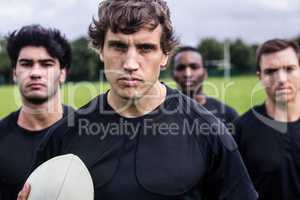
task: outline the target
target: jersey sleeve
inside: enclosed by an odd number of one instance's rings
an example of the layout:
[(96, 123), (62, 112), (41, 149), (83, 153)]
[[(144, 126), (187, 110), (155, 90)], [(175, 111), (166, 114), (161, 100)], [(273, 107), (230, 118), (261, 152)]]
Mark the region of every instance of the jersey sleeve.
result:
[(236, 120), (239, 116), (240, 115), (236, 112), (237, 111), (232, 108), (230, 106), (228, 109), (227, 115), (228, 119), (230, 122), (234, 122), (234, 120)]
[(241, 122), (242, 124), (242, 120), (239, 118), (234, 121), (234, 127), (235, 127), (233, 135), (234, 139), (238, 146), (240, 154), (243, 156), (243, 139), (242, 135), (243, 137), (242, 131), (243, 133)]
[(210, 144), (209, 157), (208, 172), (205, 181), (205, 190), (207, 193), (206, 195), (208, 200), (214, 199), (231, 200), (256, 200), (258, 196), (250, 179), (234, 140), (230, 134), (226, 131), (216, 135), (211, 135), (209, 139)]

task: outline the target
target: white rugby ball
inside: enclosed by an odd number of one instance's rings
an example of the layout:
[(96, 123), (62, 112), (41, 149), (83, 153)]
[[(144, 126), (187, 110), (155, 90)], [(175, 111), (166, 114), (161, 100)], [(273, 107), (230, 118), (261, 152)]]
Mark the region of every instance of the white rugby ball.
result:
[(92, 179), (90, 174), (88, 170), (80, 158), (72, 154), (65, 154), (67, 155), (58, 156), (51, 159), (45, 162), (33, 171), (29, 177), (26, 182), (31, 185), (31, 189), (28, 200), (94, 200), (94, 189)]

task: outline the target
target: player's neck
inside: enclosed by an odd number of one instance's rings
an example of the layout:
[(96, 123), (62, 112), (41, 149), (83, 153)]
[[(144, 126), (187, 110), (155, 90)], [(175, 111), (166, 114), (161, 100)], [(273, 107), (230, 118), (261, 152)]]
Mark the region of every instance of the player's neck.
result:
[(108, 102), (115, 112), (124, 117), (133, 118), (142, 116), (147, 114), (151, 112), (165, 101), (166, 95), (167, 90), (165, 86), (158, 81), (157, 83), (153, 85), (149, 91), (140, 98), (138, 99), (125, 99), (117, 95), (113, 94), (112, 90), (108, 94)]
[(201, 105), (207, 104), (206, 103), (206, 96), (202, 93), (200, 94), (194, 95), (194, 99)]
[(206, 95), (203, 93), (202, 88), (203, 87), (200, 88), (196, 91), (183, 91), (184, 94), (196, 100), (199, 104), (204, 105), (206, 102)]
[(19, 114), (18, 121), (17, 120), (18, 125), (25, 129), (35, 131), (44, 129), (52, 125), (63, 117), (63, 109), (62, 104), (60, 98), (60, 97), (57, 93), (57, 95), (51, 98), (46, 102), (42, 104), (33, 104), (24, 100), (23, 99), (23, 104)]
[(297, 98), (297, 100), (289, 102), (285, 104), (280, 104), (270, 100), (271, 99), (267, 99), (266, 102), (266, 110), (269, 116), (278, 121), (285, 122), (291, 122), (296, 121), (299, 119), (300, 115), (300, 99)]

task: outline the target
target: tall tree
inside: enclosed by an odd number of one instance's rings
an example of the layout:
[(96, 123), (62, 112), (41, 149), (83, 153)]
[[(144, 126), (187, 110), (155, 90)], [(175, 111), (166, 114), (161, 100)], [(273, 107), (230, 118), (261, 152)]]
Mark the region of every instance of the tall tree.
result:
[(6, 48), (6, 42), (4, 38), (0, 37), (0, 84), (7, 83), (7, 82), (11, 82), (11, 74), (12, 68), (11, 70), (10, 62), (8, 56), (8, 55), (5, 48)]
[(254, 46), (249, 45), (245, 43), (240, 39), (236, 39), (238, 40), (233, 41), (230, 46), (231, 60), (231, 62), (234, 68), (240, 71), (253, 71), (255, 68), (255, 52), (256, 47)]
[(103, 69), (103, 64), (100, 60), (98, 56), (92, 49), (88, 47), (88, 42), (87, 38), (83, 37), (81, 37), (71, 43), (73, 56), (72, 61), (72, 65), (68, 76), (68, 80), (73, 81), (94, 81), (99, 80), (99, 76), (103, 76), (101, 73), (101, 69)]
[(300, 45), (300, 35), (295, 39), (298, 44)]
[(213, 38), (208, 38), (201, 40), (198, 46), (198, 48), (201, 53), (206, 60), (218, 60), (223, 59), (224, 49), (224, 43), (217, 40)]

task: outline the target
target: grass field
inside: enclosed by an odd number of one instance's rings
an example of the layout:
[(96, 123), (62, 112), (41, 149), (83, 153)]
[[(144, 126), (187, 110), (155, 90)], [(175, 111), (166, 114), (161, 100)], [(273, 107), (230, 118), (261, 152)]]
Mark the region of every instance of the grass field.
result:
[[(225, 80), (222, 78), (210, 78), (205, 82), (204, 87), (205, 93), (222, 101), (235, 108), (240, 114), (244, 112), (254, 105), (262, 103), (265, 97), (265, 95), (262, 89), (255, 76), (240, 76)], [(73, 106), (74, 108), (78, 108), (88, 102), (92, 98), (101, 93), (105, 92), (108, 88), (107, 83), (99, 83), (82, 82), (78, 83), (71, 83), (65, 84), (62, 88), (61, 92), (64, 103)], [(19, 108), (20, 106), (20, 96), (18, 90), (15, 86), (10, 85), (8, 86), (1, 86), (0, 89), (0, 118), (2, 118), (11, 112)], [(175, 83), (171, 80), (163, 80), (166, 84), (174, 88), (176, 87)]]

